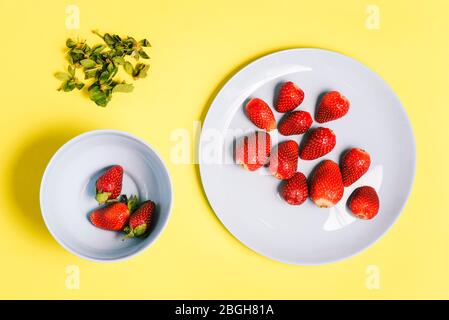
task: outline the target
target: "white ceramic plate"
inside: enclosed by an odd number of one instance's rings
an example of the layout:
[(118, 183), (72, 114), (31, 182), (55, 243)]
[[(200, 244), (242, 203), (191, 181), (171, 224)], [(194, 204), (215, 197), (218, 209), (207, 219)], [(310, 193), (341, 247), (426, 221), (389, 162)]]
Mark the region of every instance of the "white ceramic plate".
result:
[[(216, 97), (209, 110), (203, 125), (199, 149), (200, 171), (204, 189), (211, 206), (226, 228), (243, 243), (258, 253), (279, 261), (295, 264), (320, 264), (332, 262), (351, 256), (370, 246), (388, 230), (398, 217), (410, 193), (415, 173), (415, 144), (411, 126), (403, 107), (392, 89), (377, 75), (359, 62), (338, 53), (316, 49), (292, 49), (271, 54), (261, 58), (245, 67), (229, 80)], [(324, 91), (339, 90), (351, 101), (351, 109), (344, 118), (324, 124), (336, 133), (337, 145), (329, 155), (313, 161), (299, 160), (298, 170), (308, 175), (314, 166), (324, 159), (338, 161), (343, 151), (351, 147), (361, 147), (370, 153), (372, 160), (371, 168), (367, 174), (345, 191), (344, 199), (335, 207), (330, 209), (319, 209), (309, 200), (301, 206), (290, 206), (281, 199), (277, 191), (280, 181), (269, 175), (265, 167), (251, 173), (233, 163), (233, 139), (256, 129), (244, 114), (244, 102), (250, 97), (260, 97), (272, 106), (276, 90), (283, 81), (293, 81), (305, 91), (305, 99), (299, 109), (309, 111), (313, 116), (318, 98)], [(346, 209), (346, 201), (353, 189), (362, 185), (371, 185), (378, 191), (381, 204), (380, 212), (376, 218), (370, 221), (357, 220)], [(275, 131), (271, 134), (273, 143), (288, 139)], [(291, 136), (296, 142), (301, 142), (302, 136)], [(278, 121), (282, 116), (273, 110)], [(319, 126), (315, 121), (312, 127)]]
[[(111, 130), (99, 130), (85, 133), (74, 138), (61, 147), (55, 154), (48, 164), (41, 183), (40, 197), (41, 209), (45, 223), (53, 236), (64, 248), (78, 256), (95, 261), (115, 261), (128, 258), (140, 252), (151, 245), (160, 234), (165, 226), (169, 217), (172, 205), (172, 188), (170, 176), (163, 162), (157, 153), (150, 146), (140, 139), (127, 133)], [(100, 229), (92, 225), (88, 218), (91, 211), (98, 207), (95, 198), (95, 182), (99, 175), (104, 172), (105, 168), (115, 164), (121, 165), (124, 169), (122, 193), (129, 195), (133, 194), (138, 195), (140, 200), (153, 200), (156, 204), (156, 210), (150, 233), (145, 239), (129, 239), (122, 241), (124, 234)]]

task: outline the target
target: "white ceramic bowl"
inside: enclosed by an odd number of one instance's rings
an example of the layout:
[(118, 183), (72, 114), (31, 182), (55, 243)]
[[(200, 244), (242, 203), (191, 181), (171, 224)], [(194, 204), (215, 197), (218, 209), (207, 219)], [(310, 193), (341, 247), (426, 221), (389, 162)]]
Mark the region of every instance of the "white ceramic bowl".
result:
[[(82, 134), (70, 140), (57, 151), (48, 164), (42, 179), (40, 193), (40, 204), (43, 217), (48, 229), (55, 239), (68, 251), (82, 258), (100, 262), (115, 261), (129, 258), (141, 252), (152, 244), (162, 232), (170, 215), (173, 199), (173, 191), (170, 177), (166, 167), (160, 157), (154, 149), (142, 140), (127, 133), (113, 130), (97, 130)], [(100, 229), (92, 225), (88, 218), (90, 213), (98, 206), (95, 199), (95, 181), (104, 169), (115, 164), (121, 165), (124, 169), (122, 194), (136, 194), (141, 201), (151, 199), (156, 203), (156, 210), (150, 233), (146, 238), (129, 239), (122, 241), (124, 234)]]

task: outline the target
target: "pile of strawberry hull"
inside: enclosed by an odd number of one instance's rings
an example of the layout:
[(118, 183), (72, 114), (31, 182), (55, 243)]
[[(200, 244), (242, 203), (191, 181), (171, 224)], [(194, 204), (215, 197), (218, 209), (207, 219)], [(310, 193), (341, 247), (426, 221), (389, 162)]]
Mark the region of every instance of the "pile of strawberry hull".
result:
[[(325, 159), (315, 167), (309, 179), (301, 172), (297, 171), (299, 158), (308, 161), (318, 159), (330, 153), (336, 145), (336, 135), (331, 129), (321, 126), (310, 130), (313, 122), (312, 116), (308, 112), (300, 110), (294, 110), (304, 101), (304, 92), (291, 81), (282, 84), (274, 107), (277, 112), (285, 114), (277, 126), (273, 112), (266, 102), (258, 98), (251, 98), (245, 106), (245, 112), (251, 122), (261, 130), (239, 139), (236, 144), (235, 153), (235, 162), (251, 172), (257, 170), (263, 166), (267, 166), (272, 175), (282, 181), (281, 194), (285, 201), (292, 205), (302, 205), (309, 197), (319, 208), (328, 208), (337, 204), (343, 197), (345, 187), (349, 187), (367, 172), (371, 163), (370, 155), (364, 150), (360, 148), (352, 148), (344, 153), (340, 165), (331, 160)], [(363, 186), (354, 190), (348, 200), (348, 206), (353, 214), (360, 219), (369, 220), (376, 216), (379, 210), (379, 200), (376, 190), (370, 186)], [(321, 124), (339, 119), (346, 115), (350, 108), (350, 101), (338, 91), (329, 91), (321, 98), (315, 113), (315, 121)], [(296, 141), (291, 139), (279, 143), (276, 147), (272, 148), (270, 132), (277, 128), (279, 133), (285, 136), (289, 136), (307, 134), (302, 142), (300, 147)]]

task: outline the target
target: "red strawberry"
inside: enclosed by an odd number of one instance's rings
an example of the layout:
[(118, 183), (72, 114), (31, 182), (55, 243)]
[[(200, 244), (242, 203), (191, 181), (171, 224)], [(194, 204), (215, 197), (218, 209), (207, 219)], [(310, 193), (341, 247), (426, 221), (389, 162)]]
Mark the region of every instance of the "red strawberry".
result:
[(370, 166), (371, 161), (370, 156), (365, 150), (357, 148), (352, 148), (344, 154), (341, 164), (341, 170), (343, 179), (343, 183), (346, 188), (351, 185), (367, 172)]
[(296, 172), (290, 179), (286, 180), (285, 184), (282, 186), (281, 193), (282, 197), (284, 198), (286, 202), (292, 205), (301, 205), (307, 199), (308, 195), (308, 191), (307, 180), (304, 174), (300, 172)]
[(291, 111), (297, 107), (303, 102), (304, 98), (304, 92), (297, 86), (292, 82), (284, 82), (281, 87), (279, 93), (275, 106), (276, 111), (283, 113)]
[(339, 202), (343, 196), (344, 190), (341, 173), (338, 164), (330, 160), (324, 160), (318, 165), (313, 174), (310, 185), (310, 196), (317, 206), (328, 208), (333, 206)]
[(367, 186), (363, 186), (354, 190), (350, 197), (348, 201), (348, 205), (351, 210), (355, 216), (361, 219), (369, 220), (375, 217), (379, 210), (379, 199), (377, 193), (373, 187)]
[(300, 158), (304, 160), (313, 160), (323, 156), (332, 151), (335, 146), (336, 142), (336, 137), (332, 130), (322, 127), (318, 127), (312, 131), (310, 135), (304, 143), (301, 150), (300, 154)]
[(269, 134), (265, 132), (258, 131), (248, 136), (246, 136), (237, 141), (236, 145), (235, 156), (236, 163), (242, 165), (246, 169), (253, 171), (258, 169), (264, 165), (267, 161), (270, 154), (271, 146), (271, 138)]
[(148, 230), (152, 220), (153, 213), (155, 208), (155, 204), (150, 200), (143, 202), (140, 206), (135, 212), (131, 214), (128, 225), (124, 230), (127, 233), (126, 238), (133, 237), (138, 237), (144, 235)]
[(282, 180), (291, 178), (295, 174), (297, 170), (298, 156), (298, 145), (295, 141), (291, 140), (287, 140), (278, 144), (278, 146), (270, 157), (269, 168), (270, 172), (277, 178)]
[(92, 212), (90, 216), (90, 220), (95, 226), (103, 229), (115, 231), (122, 230), (128, 220), (130, 214), (128, 206), (122, 202), (115, 202), (100, 208)]
[(253, 98), (247, 103), (245, 107), (246, 113), (249, 119), (259, 128), (268, 131), (270, 131), (276, 128), (276, 124), (274, 116), (272, 111), (266, 102), (261, 99), (257, 98)]
[(122, 187), (123, 172), (123, 168), (119, 165), (115, 165), (110, 167), (107, 171), (98, 178), (96, 182), (96, 200), (101, 204), (105, 203), (107, 200), (116, 199), (120, 195)]
[(315, 117), (317, 122), (322, 123), (327, 122), (338, 119), (344, 116), (348, 111), (350, 107), (350, 103), (349, 100), (337, 91), (331, 91), (326, 93), (321, 100), (316, 113)]
[(285, 116), (278, 125), (278, 129), (281, 134), (286, 136), (293, 135), (302, 134), (308, 131), (313, 121), (311, 116), (308, 112), (304, 111), (293, 111)]

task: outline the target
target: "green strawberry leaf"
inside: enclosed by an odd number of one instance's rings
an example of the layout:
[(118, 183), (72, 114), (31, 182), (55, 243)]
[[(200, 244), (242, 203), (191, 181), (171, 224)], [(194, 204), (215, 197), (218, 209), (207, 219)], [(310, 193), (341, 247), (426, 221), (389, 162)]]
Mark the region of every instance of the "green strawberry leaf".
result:
[(66, 40), (66, 47), (71, 49), (75, 47), (76, 47), (76, 42), (69, 38), (69, 39)]
[(70, 75), (70, 74), (63, 72), (56, 72), (55, 75), (56, 78), (61, 81), (67, 81), (71, 78)]
[(133, 195), (131, 196), (130, 196), (127, 202), (127, 203), (130, 213), (133, 213), (139, 206), (139, 202), (137, 196)]
[(94, 60), (88, 59), (84, 59), (80, 61), (80, 63), (83, 67), (87, 69), (92, 68), (96, 66), (96, 62)]
[(140, 50), (139, 53), (140, 57), (144, 59), (150, 59), (150, 58), (147, 53), (142, 50)]
[(113, 89), (114, 94), (116, 92), (128, 93), (133, 91), (134, 87), (132, 84), (122, 83), (115, 85), (116, 86)]

